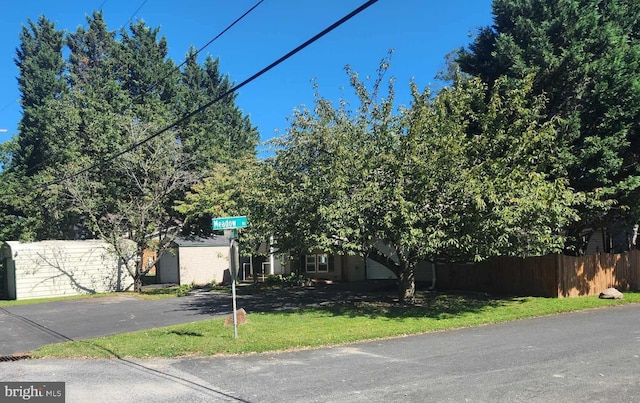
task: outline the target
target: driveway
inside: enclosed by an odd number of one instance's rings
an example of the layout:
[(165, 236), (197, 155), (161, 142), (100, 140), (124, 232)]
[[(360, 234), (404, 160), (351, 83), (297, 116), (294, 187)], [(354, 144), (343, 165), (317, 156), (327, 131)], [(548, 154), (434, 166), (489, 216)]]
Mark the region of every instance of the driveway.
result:
[[(195, 309), (191, 307), (201, 305), (200, 294), (186, 297), (152, 300), (143, 300), (136, 297), (127, 295), (43, 303), (0, 308), (0, 357), (34, 349), (43, 345), (63, 341), (84, 339), (138, 330), (196, 321), (222, 315), (229, 311), (230, 304), (221, 296), (211, 294), (207, 299), (212, 302), (212, 310)], [(213, 303), (214, 297), (219, 297), (218, 303)]]
[[(229, 315), (232, 311), (231, 295), (227, 294), (196, 291), (185, 297), (150, 300), (143, 300), (131, 295), (117, 295), (107, 297), (60, 301), (0, 308), (0, 357), (33, 350), (43, 345), (64, 341), (85, 339), (127, 332), (167, 326), (209, 319)], [(372, 283), (367, 290), (356, 290), (330, 286), (319, 286), (288, 290), (267, 292), (256, 295), (237, 295), (237, 306), (250, 312), (261, 312), (297, 308), (314, 304), (327, 303), (359, 299), (375, 299), (388, 292), (376, 290), (376, 284), (383, 289), (388, 289), (388, 283)]]

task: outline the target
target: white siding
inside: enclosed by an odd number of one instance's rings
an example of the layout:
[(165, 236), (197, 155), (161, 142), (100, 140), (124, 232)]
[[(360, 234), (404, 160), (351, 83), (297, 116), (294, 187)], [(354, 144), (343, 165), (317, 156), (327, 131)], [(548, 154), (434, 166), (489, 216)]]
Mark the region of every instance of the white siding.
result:
[[(394, 272), (385, 266), (371, 259), (367, 258), (367, 279), (373, 279), (377, 280), (384, 279), (396, 279), (397, 277)], [(376, 242), (375, 247), (394, 262), (398, 263), (398, 259), (393, 249), (387, 245), (381, 242)]]
[[(274, 254), (273, 265), (274, 265), (273, 270), (274, 274), (277, 274), (286, 275), (290, 274), (290, 267), (288, 267), (284, 264), (285, 260), (288, 257), (285, 255), (279, 254), (275, 253), (277, 254)], [(269, 259), (266, 261), (269, 262)]]
[(367, 275), (367, 279), (375, 280), (388, 279), (396, 279), (397, 277), (390, 269), (383, 265), (367, 257), (367, 263), (366, 261), (367, 266), (366, 271)]
[(205, 285), (213, 283), (217, 284), (223, 282), (226, 270), (228, 277), (230, 264), (229, 257), (229, 246), (208, 246), (206, 247), (180, 247), (179, 252), (180, 280), (180, 284), (186, 284)]
[(9, 266), (15, 269), (15, 299), (26, 299), (85, 294), (126, 290), (132, 288), (133, 280), (123, 265), (119, 264), (119, 259), (110, 251), (110, 247), (106, 242), (95, 240), (83, 241), (46, 241), (31, 243), (5, 242), (9, 247), (8, 253)]

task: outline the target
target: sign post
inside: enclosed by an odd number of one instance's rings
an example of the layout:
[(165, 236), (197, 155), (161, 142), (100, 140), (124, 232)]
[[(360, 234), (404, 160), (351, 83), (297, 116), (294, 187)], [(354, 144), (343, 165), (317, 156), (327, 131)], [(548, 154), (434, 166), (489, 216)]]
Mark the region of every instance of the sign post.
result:
[(234, 332), (234, 338), (238, 338), (237, 325), (236, 284), (239, 261), (238, 228), (242, 228), (247, 227), (247, 216), (240, 216), (236, 217), (230, 217), (216, 218), (212, 219), (212, 230), (231, 230), (231, 233), (229, 237), (230, 253), (229, 251), (230, 263), (230, 268), (232, 284), (232, 303)]

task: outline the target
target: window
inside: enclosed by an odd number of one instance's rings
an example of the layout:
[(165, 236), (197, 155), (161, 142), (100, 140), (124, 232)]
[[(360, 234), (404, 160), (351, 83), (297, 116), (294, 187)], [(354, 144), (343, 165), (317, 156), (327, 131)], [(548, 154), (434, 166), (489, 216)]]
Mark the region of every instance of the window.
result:
[(316, 255), (316, 263), (317, 271), (320, 272), (328, 272), (328, 257), (325, 253), (320, 255)]
[(306, 272), (316, 272), (316, 255), (307, 255), (305, 256), (306, 266)]
[(314, 254), (310, 255), (304, 255), (305, 269), (306, 273), (316, 273), (314, 272), (322, 273), (333, 272), (334, 268), (332, 262), (332, 257), (327, 254)]

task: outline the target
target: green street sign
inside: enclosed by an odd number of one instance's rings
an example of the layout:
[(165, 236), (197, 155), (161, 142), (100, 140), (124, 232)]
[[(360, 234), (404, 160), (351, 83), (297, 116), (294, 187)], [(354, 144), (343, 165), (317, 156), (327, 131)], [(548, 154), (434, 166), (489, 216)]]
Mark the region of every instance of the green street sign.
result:
[(212, 226), (213, 230), (237, 229), (247, 227), (247, 216), (239, 216), (237, 217), (228, 217), (216, 218), (212, 219)]

